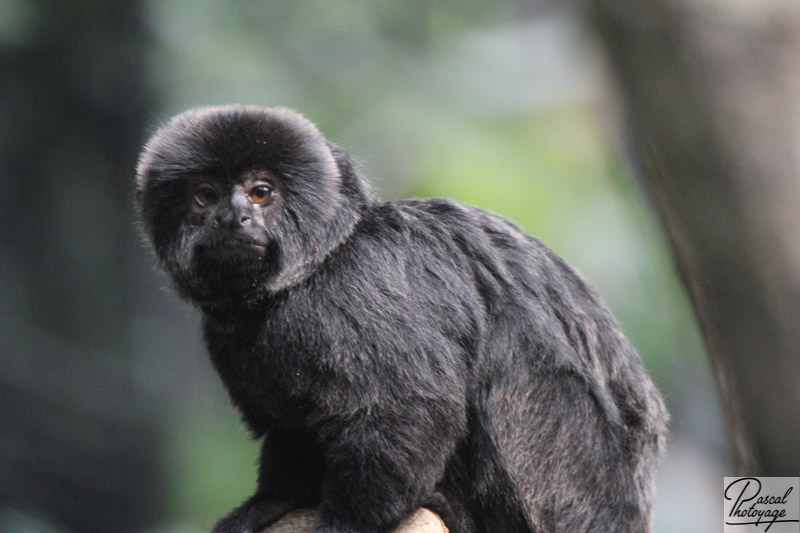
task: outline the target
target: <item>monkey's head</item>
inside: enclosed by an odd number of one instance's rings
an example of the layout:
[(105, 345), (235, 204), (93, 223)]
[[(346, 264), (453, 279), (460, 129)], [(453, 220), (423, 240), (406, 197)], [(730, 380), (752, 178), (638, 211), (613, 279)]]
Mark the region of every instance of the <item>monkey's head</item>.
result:
[(252, 304), (264, 296), (301, 282), (331, 251), (348, 237), (371, 197), (345, 152), (327, 141), (310, 121), (290, 110), (237, 106), (195, 108), (180, 114), (156, 132), (144, 148), (137, 170), (137, 201), (145, 233), (153, 245), (161, 265), (172, 278), (180, 294), (203, 307), (212, 308), (239, 303)]

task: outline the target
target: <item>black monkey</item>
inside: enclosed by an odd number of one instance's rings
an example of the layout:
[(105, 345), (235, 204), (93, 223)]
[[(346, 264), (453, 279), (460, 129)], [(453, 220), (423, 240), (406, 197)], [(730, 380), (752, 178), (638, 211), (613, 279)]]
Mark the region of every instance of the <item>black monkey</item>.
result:
[(314, 533), (386, 532), (420, 505), (438, 512), (452, 533), (551, 532), (648, 532), (654, 469), (662, 449), (667, 415), (660, 397), (635, 352), (594, 290), (559, 257), (506, 219), (444, 199), (380, 202), (374, 198), (346, 152), (326, 140), (311, 122), (290, 110), (228, 106), (193, 109), (174, 118), (154, 135), (143, 151), (137, 173), (137, 198), (144, 230), (179, 293), (202, 309), (204, 337), (213, 362), (248, 427), (263, 443), (256, 494), (216, 525), (215, 533), (254, 532), (296, 507), (320, 506), (321, 520)]

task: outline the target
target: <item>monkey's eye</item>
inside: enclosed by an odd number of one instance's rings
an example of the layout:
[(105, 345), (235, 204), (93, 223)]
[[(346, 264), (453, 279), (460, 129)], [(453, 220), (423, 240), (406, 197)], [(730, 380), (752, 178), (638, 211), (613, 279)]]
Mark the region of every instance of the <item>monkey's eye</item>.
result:
[(264, 204), (271, 198), (272, 194), (272, 190), (268, 186), (264, 185), (259, 185), (252, 188), (249, 192), (249, 196), (252, 202), (256, 204)]
[(209, 185), (201, 185), (195, 190), (194, 199), (198, 206), (203, 207), (207, 207), (216, 204), (219, 199), (219, 196), (215, 190)]

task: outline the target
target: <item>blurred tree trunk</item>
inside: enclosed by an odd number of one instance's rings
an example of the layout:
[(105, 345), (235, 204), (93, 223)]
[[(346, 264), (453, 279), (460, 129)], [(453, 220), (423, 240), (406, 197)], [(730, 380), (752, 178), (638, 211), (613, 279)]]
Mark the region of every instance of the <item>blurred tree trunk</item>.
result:
[(148, 106), (143, 86), (144, 42), (138, 2), (114, 1), (53, 2), (31, 0), (3, 4), (0, 14), (0, 156), (0, 462), (0, 531), (21, 530), (14, 517), (23, 512), (74, 532), (93, 533), (136, 531), (153, 522), (160, 496), (154, 489), (158, 473), (158, 453), (154, 413), (147, 411), (138, 392), (128, 322), (131, 312), (131, 275), (128, 258), (136, 239), (130, 213), (132, 176)]
[(726, 413), (736, 473), (753, 475), (796, 476), (800, 471), (800, 1), (789, 0), (590, 0), (590, 18), (607, 50), (624, 100), (634, 158), (660, 215), (682, 277), (689, 292), (702, 329)]

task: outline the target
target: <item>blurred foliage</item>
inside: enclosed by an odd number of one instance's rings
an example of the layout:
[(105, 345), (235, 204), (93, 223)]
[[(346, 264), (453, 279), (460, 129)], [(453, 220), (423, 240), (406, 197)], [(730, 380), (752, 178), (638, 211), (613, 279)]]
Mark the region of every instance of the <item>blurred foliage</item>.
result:
[[(597, 107), (603, 105), (603, 83), (591, 45), (574, 14), (534, 0), (464, 1), (459, 2), (323, 0), (211, 2), (150, 0), (142, 4), (149, 49), (146, 85), (158, 104), (141, 136), (142, 141), (170, 115), (192, 106), (235, 102), (295, 108), (310, 117), (330, 139), (352, 152), (382, 198), (445, 196), (493, 211), (514, 220), (577, 267), (604, 295), (663, 387), (680, 380), (682, 373), (705, 372), (695, 323), (652, 212), (599, 125)], [(170, 525), (164, 531), (202, 531), (249, 494), (254, 485), (257, 445), (249, 440), (219, 386), (207, 388), (208, 366), (190, 369), (194, 393), (185, 388), (167, 393), (176, 411), (170, 415), (165, 460)], [(206, 356), (184, 337), (195, 334), (159, 323), (185, 323), (186, 311), (170, 299), (161, 304), (166, 310), (143, 306), (156, 320), (136, 316), (132, 328), (143, 347), (140, 359), (150, 363), (151, 383), (171, 383), (182, 370), (171, 368), (151, 352), (156, 345), (172, 347), (164, 357), (177, 357), (181, 350), (198, 359)], [(0, 4), (0, 43), (18, 42), (35, 34), (35, 15), (24, 2), (7, 0)]]

